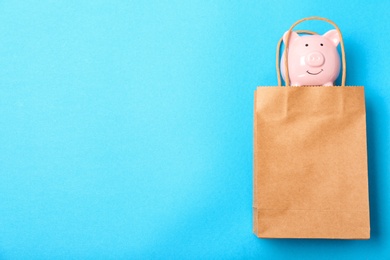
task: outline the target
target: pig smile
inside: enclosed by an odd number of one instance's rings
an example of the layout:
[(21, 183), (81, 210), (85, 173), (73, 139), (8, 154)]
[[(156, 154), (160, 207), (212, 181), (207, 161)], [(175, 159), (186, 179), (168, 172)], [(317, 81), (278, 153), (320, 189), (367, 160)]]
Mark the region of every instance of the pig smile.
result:
[(309, 74), (312, 75), (316, 75), (320, 74), (323, 70), (322, 68), (319, 72), (315, 73), (309, 72), (309, 70), (305, 71)]

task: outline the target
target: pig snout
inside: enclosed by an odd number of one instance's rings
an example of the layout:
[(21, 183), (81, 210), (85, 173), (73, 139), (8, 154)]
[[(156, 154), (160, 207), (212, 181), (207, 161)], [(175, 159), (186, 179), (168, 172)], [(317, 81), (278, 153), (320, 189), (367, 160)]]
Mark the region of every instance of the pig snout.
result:
[(305, 56), (306, 64), (307, 64), (312, 67), (318, 67), (323, 65), (325, 61), (325, 59), (322, 53), (320, 52), (314, 51), (309, 53)]

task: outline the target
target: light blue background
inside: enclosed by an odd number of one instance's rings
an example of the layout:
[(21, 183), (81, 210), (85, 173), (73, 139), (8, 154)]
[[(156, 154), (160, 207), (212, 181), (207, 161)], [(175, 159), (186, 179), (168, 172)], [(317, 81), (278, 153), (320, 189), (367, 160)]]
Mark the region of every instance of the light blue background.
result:
[[(389, 174), (390, 22), (389, 15), (390, 1), (369, 1), (365, 3), (349, 1), (153, 1), (4, 1), (0, 4), (0, 259), (146, 259), (150, 258), (235, 259), (390, 259), (390, 178)], [(275, 45), (284, 32), (298, 19), (314, 15), (324, 16), (335, 21), (344, 34), (348, 63), (347, 85), (364, 85), (366, 89), (372, 239), (368, 241), (291, 240), (261, 240), (252, 235), (252, 159), (253, 93), (257, 85), (276, 85), (274, 66)], [(323, 33), (332, 26), (318, 22), (308, 22), (297, 29), (310, 29)]]

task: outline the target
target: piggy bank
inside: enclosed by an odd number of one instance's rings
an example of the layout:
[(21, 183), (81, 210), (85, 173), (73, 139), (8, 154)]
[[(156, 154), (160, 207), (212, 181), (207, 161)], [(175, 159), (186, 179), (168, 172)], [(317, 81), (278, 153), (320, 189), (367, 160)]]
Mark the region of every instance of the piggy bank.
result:
[[(322, 35), (299, 36), (296, 32), (292, 31), (290, 35), (288, 55), (288, 66), (291, 86), (313, 85), (328, 86), (333, 86), (334, 82), (337, 78), (340, 72), (340, 57), (337, 48), (340, 41), (340, 36), (336, 30), (331, 30)], [(281, 60), (281, 70), (283, 79), (285, 79), (284, 57), (285, 53), (284, 51)], [(286, 43), (287, 31), (283, 37), (284, 44)]]

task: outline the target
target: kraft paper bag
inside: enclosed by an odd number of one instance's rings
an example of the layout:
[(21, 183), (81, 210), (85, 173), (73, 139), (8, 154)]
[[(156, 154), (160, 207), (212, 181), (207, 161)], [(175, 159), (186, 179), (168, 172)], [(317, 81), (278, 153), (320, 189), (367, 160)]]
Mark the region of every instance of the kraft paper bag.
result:
[[(260, 238), (317, 238), (340, 239), (370, 239), (366, 134), (366, 122), (364, 86), (345, 86), (346, 68), (344, 45), (341, 38), (343, 71), (342, 78), (342, 86), (315, 86), (291, 87), (287, 72), (286, 86), (266, 86), (258, 87), (255, 92), (254, 115), (254, 183), (253, 226), (254, 233)], [(330, 20), (318, 17), (309, 17), (296, 22), (290, 29), (291, 32), (295, 25), (306, 20), (324, 20), (334, 25), (341, 36), (339, 28)]]

